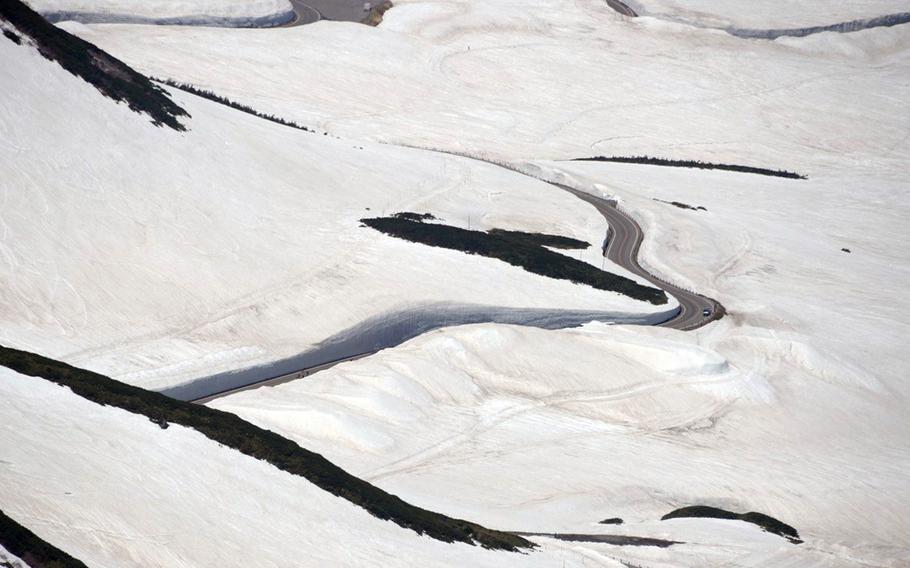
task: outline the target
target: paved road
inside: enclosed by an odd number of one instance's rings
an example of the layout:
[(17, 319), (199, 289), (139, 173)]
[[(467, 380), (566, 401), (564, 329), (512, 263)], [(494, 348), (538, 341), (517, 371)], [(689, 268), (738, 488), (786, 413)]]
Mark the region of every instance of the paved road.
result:
[[(643, 231), (633, 219), (616, 208), (615, 203), (574, 189), (565, 185), (553, 183), (558, 187), (593, 205), (607, 220), (609, 227), (605, 256), (610, 260), (651, 283), (676, 298), (680, 305), (680, 314), (660, 325), (681, 330), (691, 330), (702, 326), (723, 316), (725, 311), (722, 305), (715, 300), (683, 289), (662, 280), (642, 268), (638, 260), (639, 249), (643, 238)], [(704, 316), (704, 310), (708, 310), (710, 315)]]
[(296, 15), (295, 19), (280, 27), (295, 27), (312, 23), (323, 19), (322, 13), (316, 8), (300, 0), (289, 0), (293, 8)]
[(374, 6), (378, 6), (382, 0), (289, 0), (297, 16), (297, 18), (281, 27), (294, 27), (309, 24), (322, 20), (362, 22), (368, 17), (369, 13), (364, 10), (364, 4), (368, 1)]
[(682, 542), (656, 538), (621, 535), (599, 534), (555, 533), (511, 532), (511, 534), (524, 537), (534, 537), (534, 536), (551, 538), (564, 541), (573, 542), (605, 543), (617, 546), (646, 546), (663, 548), (667, 548), (676, 544), (683, 544)]
[(472, 156), (439, 150), (435, 152), (476, 160), (542, 181), (570, 193), (594, 206), (606, 219), (609, 226), (604, 254), (608, 259), (637, 275), (676, 298), (681, 307), (676, 316), (658, 325), (687, 331), (696, 329), (723, 317), (726, 313), (724, 307), (716, 300), (678, 287), (661, 279), (642, 268), (638, 260), (639, 250), (644, 234), (639, 225), (629, 216), (618, 209), (614, 202), (591, 195), (562, 184), (531, 176), (510, 165)]
[(242, 386), (221, 391), (199, 398), (189, 401), (202, 405), (218, 398), (248, 390), (268, 386), (270, 387), (302, 378), (312, 374), (332, 367), (343, 362), (356, 360), (376, 353), (376, 351), (370, 351), (339, 359), (303, 369), (275, 377), (263, 380)]
[[(604, 254), (608, 259), (646, 280), (676, 298), (680, 305), (680, 309), (675, 316), (659, 325), (681, 330), (693, 330), (722, 317), (725, 313), (723, 306), (715, 300), (683, 289), (662, 280), (643, 269), (638, 260), (639, 249), (644, 235), (639, 225), (629, 216), (617, 209), (614, 202), (588, 194), (559, 183), (546, 182), (579, 198), (595, 207), (606, 218), (609, 228), (605, 241)], [(191, 401), (203, 404), (215, 399), (232, 394), (265, 386), (273, 386), (301, 378), (344, 362), (359, 359), (377, 352), (369, 351), (342, 358), (315, 366), (301, 369), (275, 377), (270, 377), (238, 387), (217, 392)], [(486, 163), (518, 173), (523, 173), (507, 165), (471, 157), (458, 155)], [(704, 315), (704, 309), (709, 310), (709, 316)]]

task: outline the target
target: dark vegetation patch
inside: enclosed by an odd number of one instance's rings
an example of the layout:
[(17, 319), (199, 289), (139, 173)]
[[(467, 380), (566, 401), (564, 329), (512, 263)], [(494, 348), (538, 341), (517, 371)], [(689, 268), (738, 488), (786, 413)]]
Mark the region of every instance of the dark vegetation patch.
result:
[(795, 545), (803, 542), (799, 537), (797, 530), (793, 527), (765, 514), (754, 512), (740, 514), (709, 506), (696, 505), (677, 509), (662, 517), (661, 520), (677, 518), (711, 518), (735, 520), (739, 520), (757, 525), (767, 532), (781, 536), (785, 538)]
[(212, 101), (245, 113), (286, 126), (309, 132), (314, 132), (307, 127), (275, 115), (268, 114), (261, 112), (241, 103), (236, 102), (210, 91), (199, 88), (189, 84), (182, 83), (169, 79), (165, 79), (153, 77), (151, 79), (158, 82), (189, 93)]
[(599, 524), (612, 525), (620, 525), (624, 523), (623, 519), (616, 517), (612, 518), (609, 518), (599, 521)]
[(164, 125), (178, 131), (184, 131), (185, 127), (179, 122), (178, 117), (189, 117), (188, 113), (169, 98), (165, 91), (152, 83), (149, 79), (95, 46), (54, 26), (19, 0), (1, 0), (0, 5), (0, 17), (6, 20), (26, 36), (31, 37), (42, 56), (61, 65), (65, 70), (89, 83), (105, 96), (117, 101), (124, 101), (132, 111), (149, 115), (156, 126)]
[(591, 161), (625, 163), (673, 167), (680, 167), (713, 170), (720, 170), (794, 179), (808, 179), (807, 176), (784, 170), (775, 170), (764, 168), (740, 165), (722, 164), (688, 160), (677, 160), (644, 156), (620, 157), (612, 157), (599, 156), (588, 158), (577, 158), (571, 161)]
[(393, 216), (361, 219), (362, 223), (385, 234), (412, 242), (464, 252), (498, 259), (536, 274), (586, 285), (602, 290), (615, 291), (636, 299), (662, 305), (668, 301), (662, 290), (641, 285), (630, 279), (604, 271), (584, 262), (547, 249), (543, 245), (549, 246), (560, 245), (573, 248), (580, 244), (587, 248), (588, 243), (554, 235), (524, 233), (517, 231), (494, 230), (486, 232), (465, 229), (441, 224), (417, 222), (404, 218)]
[(0, 511), (0, 544), (9, 552), (18, 557), (29, 566), (33, 568), (86, 568), (85, 564), (43, 540), (32, 532), (15, 521)]
[(4, 28), (3, 31), (3, 35), (18, 45), (21, 45), (22, 41), (20, 36), (14, 32), (8, 29)]
[(674, 201), (668, 201), (654, 198), (655, 201), (662, 203), (668, 204), (683, 209), (697, 211), (707, 211), (706, 207), (700, 206), (693, 206), (682, 202)]
[(233, 414), (170, 398), (162, 394), (132, 386), (93, 372), (77, 368), (39, 355), (0, 346), (0, 364), (24, 375), (39, 377), (69, 388), (77, 395), (99, 404), (112, 406), (145, 416), (160, 425), (173, 423), (195, 429), (212, 440), (254, 458), (264, 460), (281, 470), (305, 478), (320, 488), (363, 508), (378, 518), (392, 521), (400, 526), (441, 541), (479, 544), (485, 548), (515, 551), (536, 546), (519, 536), (489, 529), (467, 521), (452, 518), (414, 506), (348, 473), (326, 459), (273, 432), (258, 427)]
[(438, 220), (433, 214), (427, 213), (422, 214), (413, 212), (399, 212), (392, 215), (397, 219), (403, 219), (411, 221), (419, 222), (423, 222), (425, 220)]

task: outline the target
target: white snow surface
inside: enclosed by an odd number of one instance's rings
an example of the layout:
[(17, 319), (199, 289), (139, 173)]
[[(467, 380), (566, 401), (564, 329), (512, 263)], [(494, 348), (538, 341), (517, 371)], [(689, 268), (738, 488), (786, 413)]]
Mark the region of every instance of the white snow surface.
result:
[[(37, 58), (19, 61), (0, 40), (0, 79), (13, 93), (0, 101), (4, 179), (0, 342), (44, 352), (142, 385), (159, 386), (296, 352), (316, 338), (397, 305), (399, 295), (543, 306), (648, 308), (440, 251), (419, 249), (354, 228), (365, 206), (374, 212), (428, 209), (457, 224), (545, 230), (598, 242), (605, 227), (593, 211), (543, 185), (475, 162), (373, 144), (399, 142), (511, 160), (589, 191), (616, 195), (645, 228), (644, 262), (667, 278), (721, 300), (730, 312), (725, 319), (695, 333), (599, 326), (554, 332), (490, 325), (441, 331), (294, 383), (239, 394), (212, 403), (286, 434), (413, 502), (498, 527), (665, 536), (690, 543), (665, 549), (571, 545), (593, 564), (615, 557), (640, 566), (907, 566), (910, 445), (907, 384), (910, 256), (907, 250), (910, 26), (755, 42), (654, 18), (622, 19), (599, 0), (477, 0), (454, 2), (401, 0), (378, 28), (328, 22), (287, 30), (229, 30), (108, 25), (67, 27), (144, 71), (198, 85), (348, 140), (299, 135), (178, 94), (193, 116), (187, 136), (165, 132), (56, 74)], [(864, 17), (857, 8), (893, 9), (875, 2), (795, 5), (737, 2), (712, 4), (713, 16), (761, 27), (824, 24), (816, 16)], [(806, 182), (697, 170), (555, 161), (597, 154), (662, 156), (790, 169), (810, 176)], [(795, 526), (807, 541), (798, 547), (735, 521), (655, 520), (676, 507), (695, 503), (767, 513)], [(3, 396), (5, 435), (27, 436), (32, 423), (5, 418), (27, 393)], [(414, 284), (422, 266), (448, 268), (431, 291)], [(20, 511), (40, 494), (0, 463), (0, 471), (19, 482)], [(61, 503), (47, 499), (34, 507), (35, 519), (59, 514)], [(53, 432), (42, 449), (53, 457), (68, 440)], [(705, 206), (708, 212), (677, 209), (652, 198)], [(203, 464), (190, 462), (168, 479), (192, 477)], [(52, 92), (66, 92), (79, 112), (66, 112)], [(596, 520), (616, 515), (628, 525), (603, 528)], [(102, 524), (110, 503), (91, 509)], [(186, 554), (215, 554), (198, 542)], [(252, 526), (285, 526), (257, 516)], [(484, 286), (464, 275), (467, 262)], [(99, 127), (98, 108), (114, 126)]]
[(497, 260), (403, 241), (359, 225), (359, 218), (410, 210), (433, 212), (447, 223), (481, 229), (497, 227), (562, 234), (587, 240), (593, 247), (569, 254), (601, 266), (600, 245), (607, 231), (604, 219), (580, 200), (543, 183), (486, 164), (415, 150), (346, 141), (280, 126), (180, 92), (174, 96), (192, 115), (185, 135), (151, 125), (147, 118), (116, 104), (27, 47), (3, 41), (0, 81), (10, 87), (0, 105), (3, 155), (0, 342), (66, 360), (147, 388), (163, 388), (202, 376), (264, 363), (303, 352), (325, 339), (369, 319), (420, 306), (470, 305), (591, 311), (606, 316), (671, 312), (676, 303), (656, 306), (570, 282), (539, 276)]
[[(627, 548), (616, 553), (627, 561), (663, 560), (677, 565), (798, 566), (900, 566), (910, 547), (900, 509), (910, 498), (903, 472), (910, 464), (910, 452), (898, 442), (908, 435), (901, 403), (843, 371), (783, 331), (780, 339), (750, 328), (724, 323), (709, 331), (685, 335), (662, 329), (643, 330), (593, 324), (579, 330), (554, 331), (487, 325), (440, 330), (368, 358), (343, 364), (300, 381), (234, 394), (208, 404), (241, 416), (329, 456), (351, 472), (408, 498), (485, 523), (534, 532), (615, 533), (668, 538), (688, 543), (661, 551)], [(760, 511), (794, 525), (807, 543), (798, 547), (761, 532), (743, 523), (698, 520), (659, 522), (661, 516), (680, 506), (705, 503), (741, 512)], [(625, 525), (604, 527), (596, 521), (617, 515)], [(717, 533), (716, 523), (738, 525), (739, 533)], [(780, 347), (794, 351), (781, 359)]]
[(0, 547), (0, 565), (9, 568), (29, 568), (29, 565), (27, 564), (18, 557), (9, 552), (1, 544)]
[(287, 0), (25, 0), (33, 9), (52, 21), (75, 21), (85, 23), (114, 23), (179, 24), (229, 26), (261, 26), (266, 27), (287, 22), (294, 18), (293, 8)]
[(378, 519), (345, 500), (325, 492), (303, 479), (219, 445), (193, 430), (175, 424), (164, 430), (144, 417), (111, 407), (99, 406), (43, 379), (26, 377), (0, 367), (0, 447), (4, 448), (0, 465), (0, 502), (5, 512), (39, 536), (92, 567), (121, 566), (166, 567), (237, 566), (277, 567), (300, 566), (562, 566), (582, 566), (587, 555), (602, 555), (607, 566), (620, 566), (609, 559), (607, 549), (577, 552), (573, 546), (547, 545), (529, 555), (491, 551), (464, 544), (446, 544)]
[(910, 123), (903, 101), (909, 97), (906, 79), (910, 25), (844, 34), (826, 33), (806, 38), (758, 42), (651, 18), (623, 19), (600, 0), (499, 0), (466, 2), (400, 2), (386, 14), (379, 28), (332, 22), (281, 30), (237, 30), (119, 26), (94, 26), (78, 33), (148, 73), (195, 84), (261, 109), (337, 135), (440, 148), (505, 159), (572, 158), (603, 154), (633, 155), (645, 154), (801, 170), (809, 175), (845, 170), (865, 173), (869, 159), (892, 161), (905, 156), (901, 145)]

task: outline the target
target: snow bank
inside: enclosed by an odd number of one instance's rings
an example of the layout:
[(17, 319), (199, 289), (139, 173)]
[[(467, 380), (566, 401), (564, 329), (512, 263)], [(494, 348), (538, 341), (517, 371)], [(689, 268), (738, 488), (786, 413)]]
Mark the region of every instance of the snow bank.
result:
[(900, 0), (845, 0), (834, 2), (826, 0), (807, 0), (799, 2), (784, 0), (764, 0), (760, 2), (745, 0), (627, 0), (627, 4), (634, 8), (639, 15), (651, 16), (716, 28), (749, 28), (756, 29), (797, 28), (827, 25), (854, 20), (865, 19), (906, 11), (907, 3)]
[(29, 565), (16, 556), (9, 552), (0, 544), (0, 563), (9, 568), (29, 568)]
[(124, 23), (197, 25), (235, 27), (269, 27), (292, 21), (296, 15), (288, 0), (51, 0), (26, 0), (31, 7), (52, 22), (73, 21), (84, 23)]
[[(881, 453), (869, 447), (865, 433), (857, 438), (857, 423), (830, 424), (828, 403), (842, 396), (840, 385), (799, 381), (806, 398), (799, 398), (758, 360), (750, 366), (734, 365), (720, 353), (728, 348), (721, 333), (687, 334), (592, 324), (578, 330), (549, 331), (494, 325), (469, 326), (432, 332), (399, 347), (289, 383), (235, 394), (208, 403), (292, 438), (333, 458), (345, 467), (404, 496), (500, 527), (506, 524), (520, 530), (588, 534), (604, 532), (668, 538), (686, 543), (667, 550), (614, 549), (611, 555), (637, 566), (661, 561), (683, 566), (719, 565), (848, 567), (860, 560), (890, 566), (908, 550), (901, 520), (878, 521), (891, 502), (907, 502), (901, 472), (910, 462), (908, 453)], [(766, 512), (796, 526), (808, 544), (797, 547), (743, 523), (711, 520), (657, 521), (677, 506), (706, 502), (736, 510)], [(862, 414), (880, 410), (881, 399), (849, 403)], [(857, 471), (878, 472), (869, 485), (852, 486)], [(626, 522), (606, 529), (597, 521), (616, 515)], [(455, 488), (455, 496), (436, 492), (438, 487)]]
[(439, 328), (488, 322), (516, 324), (547, 329), (572, 328), (594, 321), (634, 325), (655, 325), (670, 319), (678, 310), (678, 306), (672, 302), (661, 311), (645, 315), (590, 310), (584, 311), (495, 307), (474, 305), (438, 304), (419, 306), (370, 318), (324, 340), (309, 350), (298, 355), (251, 368), (226, 372), (200, 378), (184, 384), (161, 390), (164, 394), (183, 400), (194, 400), (235, 388), (358, 355), (393, 347), (420, 335)]

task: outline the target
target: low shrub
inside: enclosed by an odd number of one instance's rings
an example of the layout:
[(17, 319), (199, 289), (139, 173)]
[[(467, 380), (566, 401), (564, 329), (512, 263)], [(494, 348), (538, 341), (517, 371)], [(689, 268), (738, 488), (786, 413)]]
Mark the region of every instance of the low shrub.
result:
[(697, 505), (680, 508), (665, 515), (660, 520), (666, 520), (676, 518), (710, 518), (738, 520), (754, 524), (766, 531), (787, 538), (791, 543), (798, 544), (803, 542), (799, 537), (798, 531), (793, 527), (763, 513), (751, 512), (741, 514), (710, 506)]
[(0, 510), (0, 545), (9, 552), (18, 557), (30, 567), (39, 568), (86, 568), (85, 564), (43, 540), (28, 529), (19, 524)]
[(498, 259), (536, 274), (590, 286), (597, 289), (618, 292), (639, 300), (657, 304), (667, 303), (667, 297), (662, 290), (641, 285), (631, 279), (601, 270), (587, 263), (550, 250), (546, 246), (571, 249), (589, 247), (589, 243), (561, 236), (495, 229), (488, 232), (477, 231), (435, 223), (425, 223), (394, 215), (389, 217), (367, 218), (360, 220), (363, 224), (390, 236), (430, 246), (441, 247)]
[(151, 79), (158, 82), (229, 107), (248, 114), (286, 126), (309, 132), (313, 132), (309, 128), (278, 116), (264, 113), (256, 110), (248, 106), (229, 99), (210, 91), (187, 84), (167, 79), (152, 77)]
[(794, 179), (807, 180), (807, 176), (784, 170), (774, 170), (765, 168), (731, 164), (721, 164), (689, 160), (678, 160), (645, 156), (617, 157), (598, 156), (587, 158), (577, 158), (572, 161), (594, 161), (639, 164), (672, 167), (679, 167), (728, 171)]

